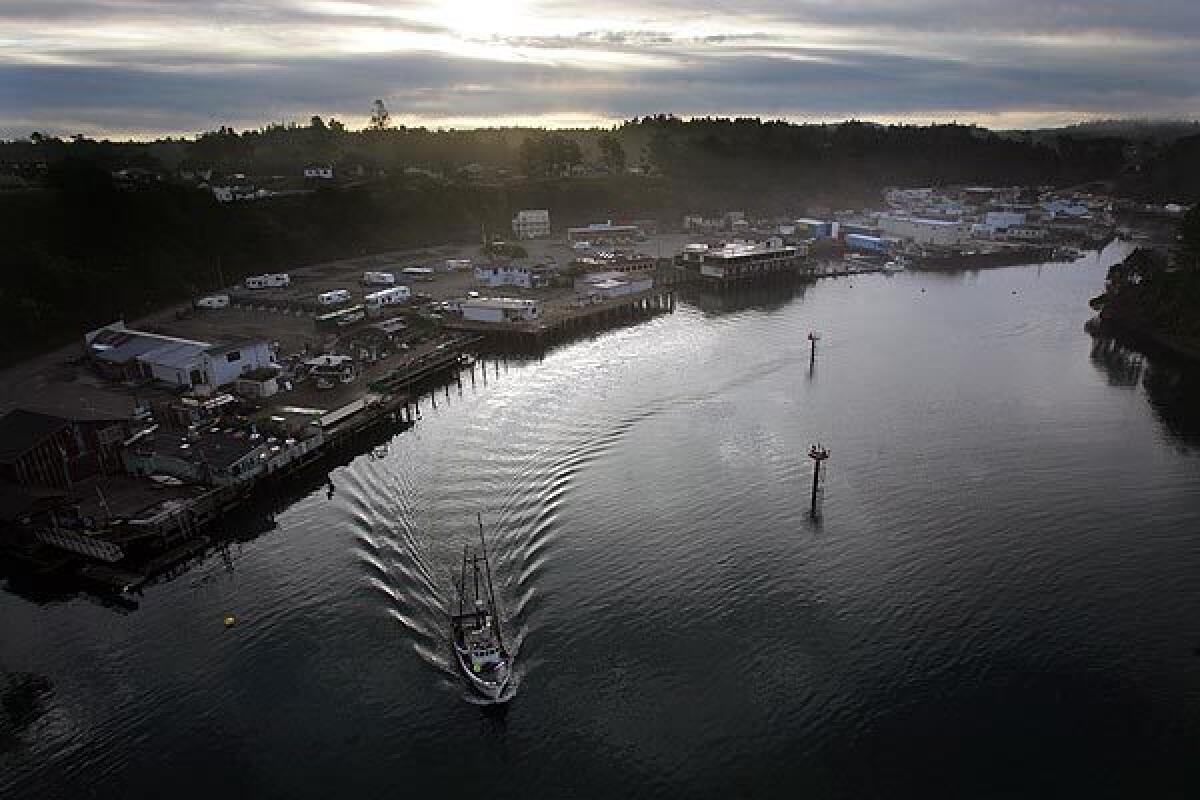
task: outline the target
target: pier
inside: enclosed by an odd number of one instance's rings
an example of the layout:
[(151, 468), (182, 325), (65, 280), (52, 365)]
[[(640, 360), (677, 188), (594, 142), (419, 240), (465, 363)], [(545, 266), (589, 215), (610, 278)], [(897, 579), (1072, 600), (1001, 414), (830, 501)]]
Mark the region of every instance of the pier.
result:
[(537, 321), (504, 323), (455, 320), (444, 323), (445, 329), (468, 334), (473, 334), (493, 345), (542, 346), (599, 329), (617, 326), (665, 313), (672, 313), (675, 309), (676, 297), (674, 289), (656, 287), (645, 291), (621, 296), (600, 302), (578, 305)]

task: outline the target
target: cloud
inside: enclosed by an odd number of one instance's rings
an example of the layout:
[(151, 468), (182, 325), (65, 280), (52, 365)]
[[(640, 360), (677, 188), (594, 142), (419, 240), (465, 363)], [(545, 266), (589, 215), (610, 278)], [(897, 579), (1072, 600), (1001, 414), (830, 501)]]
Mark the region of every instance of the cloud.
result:
[(187, 0), (29, 0), (4, 4), (0, 32), (0, 136), (24, 136), (34, 127), (56, 133), (127, 134), (192, 133), (222, 124), (252, 126), (319, 113), (361, 124), (374, 97), (384, 97), (398, 122), (429, 125), (548, 120), (607, 122), (649, 113), (752, 115), (805, 119), (862, 118), (1056, 121), (1098, 115), (1197, 115), (1200, 102), (1200, 3), (1180, 0), (1071, 2), (910, 0), (900, 3), (866, 0), (684, 4), (675, 0), (605, 5), (601, 17), (591, 4), (492, 1), (486, 4), (293, 0), (238, 2)]

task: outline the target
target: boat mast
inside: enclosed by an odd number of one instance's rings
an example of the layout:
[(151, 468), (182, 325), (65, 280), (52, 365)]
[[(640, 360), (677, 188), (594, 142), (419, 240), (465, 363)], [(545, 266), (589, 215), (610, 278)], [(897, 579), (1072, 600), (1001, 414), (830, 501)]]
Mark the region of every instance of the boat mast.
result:
[(493, 619), (493, 625), (496, 638), (503, 652), (504, 645), (501, 630), (498, 607), (496, 603), (490, 570), (490, 562), (488, 558), (482, 522), (481, 513), (477, 513), (482, 552), (484, 557), (491, 612)]
[(494, 612), (496, 604), (490, 571), (490, 563), (488, 557), (482, 523), (481, 514), (478, 514), (479, 531), (481, 543), (481, 549), (484, 557), (489, 600)]
[(464, 547), (461, 578), (459, 585), (459, 615), (461, 616), (464, 612), (463, 604), (464, 604), (468, 546), (464, 542)]

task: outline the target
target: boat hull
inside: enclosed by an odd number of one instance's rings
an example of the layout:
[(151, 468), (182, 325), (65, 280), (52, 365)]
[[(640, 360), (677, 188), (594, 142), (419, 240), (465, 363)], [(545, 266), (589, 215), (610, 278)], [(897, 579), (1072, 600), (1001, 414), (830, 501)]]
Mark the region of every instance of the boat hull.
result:
[(471, 668), (469, 660), (462, 651), (455, 647), (455, 654), (460, 671), (474, 690), (486, 698), (493, 701), (499, 701), (509, 681), (510, 669), (506, 667), (496, 681), (487, 681), (475, 674)]

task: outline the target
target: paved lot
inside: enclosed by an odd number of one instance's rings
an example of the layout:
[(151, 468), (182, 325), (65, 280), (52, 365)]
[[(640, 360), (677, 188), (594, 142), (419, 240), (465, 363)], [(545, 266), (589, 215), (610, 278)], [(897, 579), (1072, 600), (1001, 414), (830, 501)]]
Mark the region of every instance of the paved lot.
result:
[[(361, 300), (364, 290), (360, 283), (363, 271), (396, 271), (413, 266), (436, 268), (433, 280), (408, 283), (414, 292), (438, 301), (460, 297), (476, 289), (494, 295), (537, 297), (545, 302), (547, 316), (563, 313), (575, 299), (571, 289), (522, 290), (510, 287), (489, 290), (478, 287), (470, 270), (447, 272), (443, 269), (446, 259), (471, 259), (476, 263), (486, 262), (477, 243), (407, 250), (346, 259), (290, 270), (292, 285), (286, 289), (267, 289), (249, 293), (263, 300), (254, 307), (196, 311), (188, 305), (175, 306), (138, 320), (125, 321), (132, 327), (215, 343), (244, 339), (263, 339), (278, 343), (282, 355), (320, 349), (353, 331), (318, 332), (311, 312), (299, 313), (286, 306), (312, 303), (319, 292), (342, 288), (350, 290), (356, 302)], [(107, 383), (78, 361), (82, 355), (82, 330), (79, 342), (0, 371), (0, 414), (20, 406), (62, 415), (83, 412), (127, 417), (139, 400), (167, 397), (169, 393), (146, 388), (134, 389)], [(561, 238), (522, 242), (530, 257), (515, 261), (524, 264), (556, 263), (566, 267), (576, 254)], [(369, 379), (390, 369), (404, 354), (400, 352), (370, 370), (363, 380), (322, 395), (321, 407), (332, 407), (362, 394)], [(666, 258), (679, 250), (688, 237), (668, 233), (638, 244), (637, 251)]]

